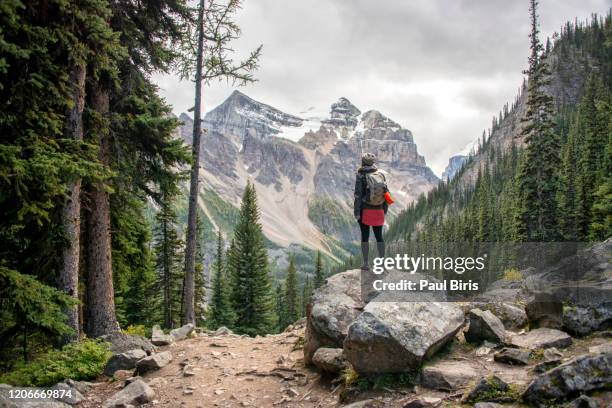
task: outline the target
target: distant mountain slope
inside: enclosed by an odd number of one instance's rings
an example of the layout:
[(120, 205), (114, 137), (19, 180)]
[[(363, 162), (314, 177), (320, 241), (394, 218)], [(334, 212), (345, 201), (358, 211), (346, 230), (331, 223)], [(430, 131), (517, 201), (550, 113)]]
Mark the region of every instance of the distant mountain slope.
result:
[[(455, 239), (467, 239), (479, 234), (474, 230), (479, 228), (474, 214), (490, 218), (490, 225), (486, 229), (499, 234), (497, 238), (509, 233), (505, 229), (509, 226), (500, 224), (502, 218), (507, 219), (516, 199), (512, 180), (517, 173), (517, 154), (525, 144), (521, 132), (523, 126), (522, 119), (525, 115), (527, 94), (526, 83), (523, 83), (515, 100), (510, 107), (507, 103), (494, 120), (491, 127), (474, 152), (466, 158), (450, 183), (435, 188), (426, 196), (421, 197), (415, 205), (399, 215), (389, 229), (388, 238), (398, 240), (411, 239), (420, 231), (433, 234), (427, 238), (436, 239), (460, 231)], [(610, 13), (605, 18), (597, 17), (587, 24), (582, 23), (566, 24), (560, 35), (556, 35), (553, 42), (546, 42), (547, 60), (551, 71), (550, 82), (544, 90), (553, 97), (557, 115), (557, 132), (560, 136), (562, 147), (565, 142), (573, 113), (584, 94), (586, 85), (590, 78), (600, 78), (608, 92), (612, 89), (612, 27)], [(575, 156), (574, 161), (578, 162), (579, 158)], [(484, 183), (478, 182), (486, 178)]]
[[(257, 101), (238, 91), (234, 91), (224, 102), (206, 114), (204, 121), (205, 132), (202, 143), (202, 195), (211, 190), (229, 206), (237, 207), (247, 179), (253, 180), (257, 190), (265, 236), (280, 247), (298, 245), (321, 250), (333, 257), (344, 256), (344, 245), (356, 239), (355, 224), (352, 214), (352, 200), (355, 172), (358, 168), (361, 154), (367, 151), (376, 154), (380, 160), (380, 167), (387, 172), (391, 189), (395, 194), (397, 202), (392, 211), (396, 214), (420, 194), (433, 188), (438, 180), (417, 150), (411, 132), (373, 109), (363, 113), (345, 98), (333, 104), (327, 115), (315, 115), (304, 111), (304, 118), (289, 114)], [(192, 118), (183, 113), (180, 118), (184, 123), (180, 131), (187, 143), (191, 143)], [(210, 200), (202, 199), (199, 205), (213, 224), (222, 225), (207, 207)]]

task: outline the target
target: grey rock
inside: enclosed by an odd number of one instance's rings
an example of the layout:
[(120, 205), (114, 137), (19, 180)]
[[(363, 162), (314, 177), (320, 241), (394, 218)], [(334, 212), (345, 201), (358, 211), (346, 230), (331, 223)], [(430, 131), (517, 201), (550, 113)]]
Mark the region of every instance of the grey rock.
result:
[(402, 408), (429, 408), (438, 406), (442, 400), (436, 397), (429, 397), (423, 396), (425, 397), (420, 397), (409, 401), (402, 406)]
[(324, 285), (314, 291), (311, 300), (311, 305), (308, 309), (308, 318), (305, 333), (304, 358), (305, 364), (311, 364), (315, 351), (321, 347), (332, 347), (337, 348), (341, 347), (348, 332), (348, 328), (361, 312), (364, 305), (361, 299), (360, 276), (360, 270), (352, 270), (331, 276)]
[(178, 341), (183, 340), (190, 336), (193, 332), (195, 328), (194, 324), (189, 323), (179, 328), (171, 330), (170, 334), (174, 339), (174, 341)]
[(365, 400), (359, 401), (346, 405), (344, 405), (343, 408), (382, 408), (384, 407), (384, 403), (380, 401), (373, 399), (369, 399)]
[(509, 390), (509, 385), (497, 376), (493, 375), (488, 377), (482, 377), (471, 390), (465, 393), (462, 399), (465, 402), (482, 401), (480, 400), (493, 401), (499, 399), (501, 395)]
[(543, 353), (543, 357), (544, 361), (550, 362), (555, 361), (560, 361), (563, 357), (563, 353), (558, 350), (558, 349), (554, 347), (550, 347), (550, 348), (545, 349)]
[[(585, 336), (593, 332), (605, 330), (612, 327), (612, 302), (606, 302), (596, 305), (576, 305), (564, 307), (563, 312), (563, 328), (574, 335)], [(608, 288), (608, 293), (611, 293)]]
[(608, 352), (612, 352), (612, 342), (608, 342), (591, 346), (589, 348), (589, 353), (597, 353)]
[(520, 329), (527, 325), (528, 321), (527, 315), (523, 306), (509, 302), (490, 302), (486, 303), (476, 303), (474, 307), (484, 310), (489, 310), (502, 321), (503, 324), (506, 329)]
[(529, 385), (522, 395), (523, 400), (534, 405), (541, 404), (545, 402), (556, 401), (562, 400), (573, 394), (587, 392), (608, 387), (612, 382), (612, 353), (600, 353), (598, 354), (588, 354), (579, 356), (565, 363), (542, 374), (534, 379)]
[(147, 354), (151, 354), (155, 349), (154, 345), (147, 339), (141, 336), (134, 335), (130, 335), (120, 332), (113, 332), (113, 333), (99, 337), (103, 340), (111, 344), (111, 351), (116, 354), (123, 353), (135, 349), (143, 349)]
[(534, 297), (526, 304), (525, 309), (531, 328), (544, 327), (557, 329), (561, 329), (563, 325), (563, 304), (557, 297), (549, 293), (536, 293)]
[(136, 368), (138, 373), (141, 374), (145, 373), (149, 371), (157, 370), (169, 364), (172, 360), (172, 355), (168, 350), (163, 352), (154, 354), (138, 361)]
[(559, 348), (565, 348), (572, 344), (572, 338), (566, 333), (560, 330), (545, 328), (540, 328), (538, 329), (532, 330), (526, 333), (512, 336), (511, 343), (516, 346), (521, 348), (525, 348), (533, 350), (541, 348), (548, 348), (552, 347)]
[(529, 350), (514, 348), (504, 348), (498, 352), (494, 354), (494, 359), (495, 361), (512, 365), (527, 365), (529, 361), (531, 355), (531, 351)]
[(221, 336), (233, 334), (233, 333), (231, 330), (224, 326), (220, 327), (214, 332), (215, 337), (216, 336)]
[(134, 349), (118, 354), (114, 354), (108, 361), (105, 367), (104, 371), (104, 375), (112, 377), (116, 371), (121, 370), (130, 370), (135, 368), (138, 361), (146, 357), (147, 357), (147, 353), (141, 349)]
[(371, 302), (364, 308), (363, 312), (349, 328), (344, 344), (344, 354), (355, 370), (364, 375), (406, 371), (418, 368), (423, 361), (430, 357), (450, 340), (464, 324), (464, 318), (461, 309), (453, 303), (431, 302)]
[(58, 383), (51, 388), (65, 391), (64, 395), (56, 400), (72, 405), (76, 405), (85, 399), (84, 394), (86, 394), (90, 387), (85, 383), (81, 384), (70, 379), (69, 379), (62, 382)]
[(488, 310), (484, 311), (477, 309), (472, 309), (468, 314), (469, 327), (467, 332), (465, 333), (465, 337), (468, 342), (477, 343), (487, 340), (494, 343), (503, 344), (506, 342), (506, 334), (504, 326), (500, 319)]
[(459, 390), (484, 374), (481, 366), (471, 361), (463, 360), (440, 360), (438, 362), (424, 366), (421, 372), (421, 383), (423, 387), (440, 390), (451, 391)]
[(162, 346), (172, 344), (174, 341), (174, 337), (170, 335), (165, 334), (158, 324), (152, 327), (152, 332), (151, 341), (154, 345), (158, 346)]
[(503, 405), (491, 402), (480, 402), (475, 404), (474, 403), (474, 408), (504, 408), (504, 406)]
[(312, 360), (313, 364), (321, 370), (328, 373), (335, 374), (340, 372), (349, 366), (343, 355), (343, 349), (337, 348), (332, 348), (320, 347), (314, 354)]
[(359, 109), (352, 104), (347, 98), (341, 97), (336, 103), (332, 104), (331, 109), (331, 118), (324, 121), (324, 123), (336, 126), (345, 126), (354, 128), (358, 122), (358, 117), (361, 113)]
[(568, 403), (565, 408), (600, 408), (600, 404), (595, 400), (585, 395), (583, 395)]
[(122, 408), (130, 405), (137, 406), (152, 401), (155, 395), (155, 393), (152, 388), (147, 385), (143, 380), (136, 380), (111, 397), (102, 404), (103, 408)]

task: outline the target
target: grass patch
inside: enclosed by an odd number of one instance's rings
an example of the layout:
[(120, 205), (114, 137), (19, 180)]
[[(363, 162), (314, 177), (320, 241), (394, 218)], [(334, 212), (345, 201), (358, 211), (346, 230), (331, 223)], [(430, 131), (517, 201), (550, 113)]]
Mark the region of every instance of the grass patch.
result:
[(89, 380), (98, 377), (102, 372), (106, 363), (112, 354), (108, 343), (97, 340), (87, 339), (81, 342), (67, 345), (60, 350), (53, 350), (42, 355), (32, 362), (18, 364), (13, 370), (0, 376), (0, 383), (6, 383), (16, 386), (33, 386), (44, 387), (53, 385), (65, 379), (70, 378), (74, 380)]
[(506, 269), (504, 272), (503, 277), (502, 279), (506, 281), (513, 282), (521, 281), (523, 280), (523, 276), (521, 272), (515, 268), (510, 268), (512, 269)]
[(122, 330), (124, 334), (141, 336), (149, 339), (151, 336), (151, 328), (148, 328), (143, 325), (129, 325), (126, 329)]

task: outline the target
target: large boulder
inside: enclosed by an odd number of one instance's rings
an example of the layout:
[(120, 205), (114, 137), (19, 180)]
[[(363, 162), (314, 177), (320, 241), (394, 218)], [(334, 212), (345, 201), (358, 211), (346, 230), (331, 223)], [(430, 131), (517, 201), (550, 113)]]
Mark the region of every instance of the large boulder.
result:
[(525, 309), (531, 328), (543, 327), (561, 329), (563, 325), (563, 304), (556, 296), (550, 293), (540, 292), (534, 295), (525, 306)]
[(140, 375), (149, 371), (158, 370), (168, 364), (172, 361), (172, 354), (168, 351), (163, 352), (154, 354), (138, 361), (136, 365), (137, 371)]
[(148, 354), (154, 353), (155, 348), (149, 340), (141, 336), (126, 334), (122, 332), (115, 332), (99, 337), (103, 340), (111, 344), (110, 350), (114, 353), (119, 354), (135, 349), (142, 349)]
[(128, 370), (136, 368), (136, 363), (147, 356), (146, 352), (141, 349), (134, 349), (118, 354), (114, 354), (108, 361), (105, 367), (104, 371), (104, 375), (112, 377), (116, 371), (121, 370)]
[(124, 408), (130, 405), (135, 406), (143, 404), (152, 401), (155, 395), (154, 390), (142, 380), (139, 379), (131, 383), (103, 403), (102, 408)]
[[(597, 303), (593, 301), (591, 306), (587, 304), (569, 305), (563, 308), (563, 328), (574, 335), (585, 336), (595, 331), (602, 331), (612, 328), (612, 301)], [(612, 296), (612, 292), (608, 289), (608, 296)]]
[(588, 354), (579, 356), (559, 366), (548, 371), (534, 379), (523, 393), (523, 400), (533, 405), (550, 404), (550, 402), (563, 400), (572, 395), (609, 387), (612, 382), (612, 353), (601, 353), (597, 354)]
[(361, 299), (360, 270), (351, 270), (346, 272), (340, 273), (328, 278), (325, 284), (314, 291), (308, 310), (308, 316), (305, 333), (304, 358), (306, 364), (311, 364), (313, 355), (319, 347), (332, 347), (337, 348), (341, 347), (348, 332), (348, 328), (359, 315), (364, 306)]
[(455, 303), (429, 302), (374, 302), (368, 303), (363, 312), (348, 329), (348, 333), (344, 341), (344, 354), (356, 371), (363, 374), (375, 374), (416, 370), (426, 358), (430, 357), (456, 334), (465, 322), (462, 310)]
[(469, 327), (465, 335), (466, 341), (473, 343), (479, 343), (486, 340), (494, 343), (501, 344), (506, 343), (506, 334), (504, 326), (500, 319), (488, 310), (484, 311), (477, 309), (471, 309), (468, 314)]
[(195, 328), (195, 326), (191, 323), (189, 323), (179, 328), (171, 330), (170, 335), (173, 337), (174, 341), (178, 341), (183, 340), (187, 338), (191, 335)]
[(152, 332), (151, 341), (154, 345), (158, 346), (162, 346), (172, 344), (175, 340), (173, 336), (168, 334), (165, 334), (158, 324), (152, 327)]
[(560, 330), (545, 328), (539, 328), (523, 334), (512, 336), (511, 343), (517, 347), (529, 349), (533, 350), (542, 348), (544, 349), (553, 347), (558, 348), (565, 348), (572, 344), (572, 338), (566, 333)]
[(314, 353), (312, 361), (314, 365), (324, 372), (334, 374), (338, 373), (347, 368), (348, 364), (343, 355), (343, 350), (339, 348), (329, 348), (321, 347)]

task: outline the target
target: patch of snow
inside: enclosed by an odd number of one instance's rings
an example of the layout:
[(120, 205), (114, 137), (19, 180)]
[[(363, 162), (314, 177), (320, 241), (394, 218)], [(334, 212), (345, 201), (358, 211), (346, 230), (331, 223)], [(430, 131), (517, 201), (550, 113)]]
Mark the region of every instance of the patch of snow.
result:
[(303, 121), (301, 126), (282, 126), (278, 128), (279, 132), (276, 136), (280, 136), (293, 141), (296, 142), (301, 139), (304, 135), (310, 131), (314, 132), (318, 131), (321, 125), (321, 120), (314, 118), (308, 118)]

